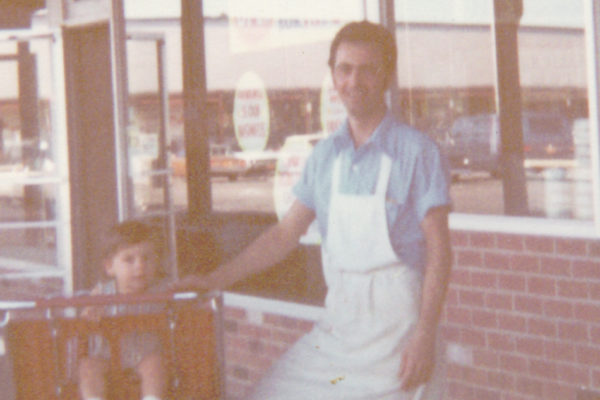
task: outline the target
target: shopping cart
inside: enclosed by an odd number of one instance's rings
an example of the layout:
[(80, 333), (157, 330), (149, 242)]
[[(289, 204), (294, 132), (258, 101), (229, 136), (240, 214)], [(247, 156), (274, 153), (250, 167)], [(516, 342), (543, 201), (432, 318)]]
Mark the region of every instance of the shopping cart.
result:
[[(132, 374), (122, 369), (120, 361), (120, 338), (135, 330), (152, 332), (162, 339), (169, 373), (169, 400), (212, 400), (224, 398), (224, 365), (222, 336), (222, 296), (220, 292), (201, 294), (190, 292), (186, 293), (164, 293), (137, 295), (113, 295), (64, 297), (31, 301), (5, 302), (0, 303), (0, 314), (3, 318), (0, 326), (12, 388), (5, 388), (2, 399), (29, 400), (45, 399), (50, 400), (79, 400), (77, 377), (78, 360), (85, 356), (88, 349), (88, 342), (93, 335), (101, 335), (110, 345), (109, 398), (113, 400), (139, 399), (139, 383)], [(131, 305), (153, 305), (148, 312), (123, 315), (106, 316), (94, 321), (79, 316), (84, 307), (107, 307), (124, 304)]]

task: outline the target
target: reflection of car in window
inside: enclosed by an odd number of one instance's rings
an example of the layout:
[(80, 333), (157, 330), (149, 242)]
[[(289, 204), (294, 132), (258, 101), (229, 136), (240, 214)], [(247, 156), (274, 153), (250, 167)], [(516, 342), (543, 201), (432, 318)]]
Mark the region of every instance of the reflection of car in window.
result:
[[(487, 172), (495, 176), (501, 175), (500, 158), (501, 147), (498, 114), (476, 114), (478, 115), (462, 116), (455, 120), (450, 129), (447, 140), (441, 143), (455, 175), (477, 171)], [(573, 139), (570, 120), (558, 114), (524, 112), (522, 118), (524, 167), (539, 170), (573, 160)]]
[[(272, 151), (232, 151), (231, 147), (227, 145), (220, 145), (216, 144), (210, 146), (210, 170), (211, 176), (217, 176), (226, 177), (230, 180), (235, 180), (240, 177), (245, 176), (260, 176), (273, 174), (277, 160), (277, 153)], [(173, 173), (177, 176), (184, 176), (186, 172), (185, 157), (180, 157), (173, 155), (172, 162)]]

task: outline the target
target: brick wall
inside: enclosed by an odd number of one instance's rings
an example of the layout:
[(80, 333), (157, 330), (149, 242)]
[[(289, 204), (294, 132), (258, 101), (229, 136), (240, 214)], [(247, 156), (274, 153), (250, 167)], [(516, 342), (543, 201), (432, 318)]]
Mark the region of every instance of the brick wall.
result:
[(512, 399), (577, 400), (585, 397), (582, 388), (600, 391), (600, 241), (488, 233), (453, 232), (453, 243), (455, 263), (444, 316), (444, 335), (454, 352), (454, 361), (448, 373), (448, 400)]
[[(447, 342), (450, 365), (448, 369), (446, 400), (597, 400), (600, 392), (600, 241), (533, 236), (455, 231), (453, 235), (454, 267), (443, 319), (442, 332)], [(225, 316), (226, 362), (228, 400), (239, 399), (283, 351), (312, 326), (310, 318), (297, 318), (282, 310), (265, 312), (241, 306), (227, 306)]]

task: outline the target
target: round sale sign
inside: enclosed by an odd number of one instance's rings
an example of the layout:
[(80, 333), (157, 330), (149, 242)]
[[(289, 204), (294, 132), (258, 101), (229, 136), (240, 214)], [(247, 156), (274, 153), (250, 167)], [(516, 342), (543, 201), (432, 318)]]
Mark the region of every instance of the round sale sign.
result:
[(245, 72), (239, 80), (235, 90), (233, 115), (235, 132), (238, 143), (241, 149), (245, 151), (260, 151), (265, 149), (268, 139), (270, 126), (268, 97), (263, 83), (260, 77), (254, 72)]
[[(292, 188), (300, 178), (307, 159), (312, 151), (314, 144), (326, 136), (321, 133), (317, 134), (293, 135), (287, 138), (285, 143), (279, 152), (274, 181), (274, 200), (275, 208), (278, 218), (281, 219), (293, 203), (294, 199)], [(305, 234), (301, 238), (301, 243), (306, 244), (320, 244), (321, 241), (316, 220), (310, 226)]]

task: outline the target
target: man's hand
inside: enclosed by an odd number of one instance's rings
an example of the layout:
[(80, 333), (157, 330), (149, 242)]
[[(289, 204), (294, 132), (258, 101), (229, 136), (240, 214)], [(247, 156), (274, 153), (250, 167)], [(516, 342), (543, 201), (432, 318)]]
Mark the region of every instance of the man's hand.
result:
[(427, 383), (431, 377), (435, 363), (436, 332), (426, 333), (414, 332), (411, 336), (404, 350), (401, 361), (401, 366), (399, 376), (402, 382), (401, 388), (405, 391), (410, 391), (425, 383)]

